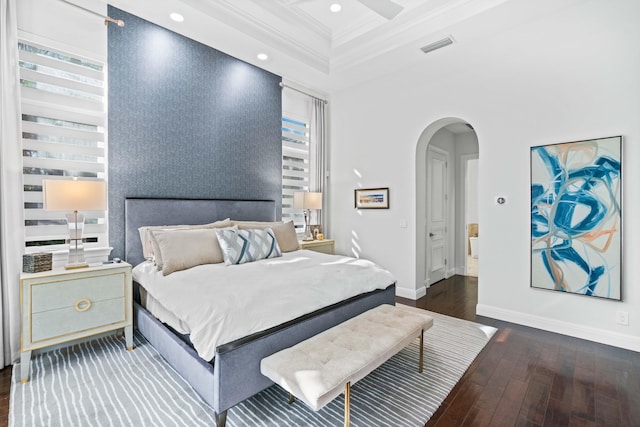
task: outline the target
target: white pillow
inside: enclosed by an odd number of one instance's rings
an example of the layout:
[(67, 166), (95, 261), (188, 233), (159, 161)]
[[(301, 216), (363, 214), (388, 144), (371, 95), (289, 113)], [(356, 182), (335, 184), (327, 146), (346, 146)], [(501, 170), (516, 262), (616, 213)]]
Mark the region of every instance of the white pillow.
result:
[(173, 272), (187, 269), (198, 265), (218, 263), (223, 262), (223, 258), (215, 229), (178, 229), (176, 230), (156, 230), (152, 232), (162, 260), (162, 274), (167, 275)]
[(226, 265), (241, 264), (258, 260), (283, 256), (273, 232), (269, 227), (265, 229), (215, 229)]

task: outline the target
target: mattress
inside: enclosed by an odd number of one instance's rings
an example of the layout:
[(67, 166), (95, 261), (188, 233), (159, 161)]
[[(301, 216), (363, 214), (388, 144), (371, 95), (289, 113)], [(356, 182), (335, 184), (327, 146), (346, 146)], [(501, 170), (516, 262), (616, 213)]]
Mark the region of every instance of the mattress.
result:
[(139, 288), (140, 292), (140, 304), (155, 317), (162, 322), (172, 327), (176, 331), (187, 336), (190, 332), (189, 327), (179, 318), (173, 313), (167, 309), (158, 301), (154, 297), (148, 293), (144, 287), (140, 286)]
[(352, 297), (390, 286), (396, 281), (390, 273), (370, 261), (303, 250), (286, 253), (281, 257), (253, 262), (240, 265), (210, 264), (197, 266), (165, 276), (148, 260), (134, 267), (133, 277), (145, 290), (148, 310), (160, 320), (180, 332), (189, 333), (191, 341), (199, 356), (205, 360), (212, 360), (218, 346), (273, 327)]

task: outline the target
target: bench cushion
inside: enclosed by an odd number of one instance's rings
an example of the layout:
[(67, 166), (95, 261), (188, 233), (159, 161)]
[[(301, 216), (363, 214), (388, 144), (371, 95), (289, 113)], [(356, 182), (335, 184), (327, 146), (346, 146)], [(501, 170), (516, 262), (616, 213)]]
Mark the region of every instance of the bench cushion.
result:
[(399, 306), (381, 305), (302, 342), (265, 358), (261, 362), (261, 370), (263, 374), (317, 411), (342, 393), (347, 383), (354, 384), (401, 350), (433, 324), (433, 318), (416, 310), (406, 310)]

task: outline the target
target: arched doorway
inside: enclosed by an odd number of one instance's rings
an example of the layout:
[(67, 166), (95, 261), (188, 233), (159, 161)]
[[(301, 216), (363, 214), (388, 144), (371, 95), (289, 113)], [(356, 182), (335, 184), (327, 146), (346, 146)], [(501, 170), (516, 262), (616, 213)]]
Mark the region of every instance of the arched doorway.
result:
[[(478, 140), (474, 129), (468, 122), (459, 118), (451, 117), (441, 119), (427, 126), (418, 140), (416, 152), (416, 284), (418, 298), (426, 293), (426, 289), (435, 281), (457, 274), (466, 274), (468, 270), (469, 239), (468, 226), (477, 216), (470, 215), (467, 206), (470, 200), (477, 200), (477, 187), (469, 188), (469, 161), (479, 158)], [(444, 224), (439, 224), (440, 216), (444, 216)], [(443, 229), (444, 235), (440, 234)]]

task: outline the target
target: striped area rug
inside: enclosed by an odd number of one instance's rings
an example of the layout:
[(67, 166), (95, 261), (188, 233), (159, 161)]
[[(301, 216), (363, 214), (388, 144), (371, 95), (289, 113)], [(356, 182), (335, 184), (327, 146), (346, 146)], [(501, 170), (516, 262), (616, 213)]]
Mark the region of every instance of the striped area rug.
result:
[[(125, 352), (123, 341), (112, 336), (34, 356), (31, 362), (31, 380), (24, 385), (19, 382), (19, 364), (14, 367), (11, 388), (9, 426), (215, 426), (212, 409), (204, 403), (190, 386), (168, 365), (149, 343), (136, 334), (134, 351)], [(418, 349), (417, 340), (351, 388), (351, 426), (423, 426), (443, 401), (477, 355), (495, 332), (493, 328), (433, 313), (426, 312), (434, 318), (434, 326), (425, 333), (425, 362), (423, 374), (417, 372)], [(228, 411), (228, 427), (339, 426), (343, 421), (343, 398), (339, 397), (317, 413), (300, 403), (288, 405), (288, 393), (277, 386), (273, 386)]]

